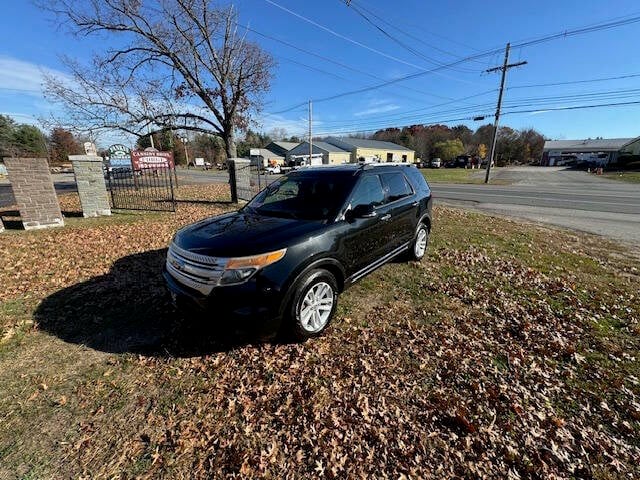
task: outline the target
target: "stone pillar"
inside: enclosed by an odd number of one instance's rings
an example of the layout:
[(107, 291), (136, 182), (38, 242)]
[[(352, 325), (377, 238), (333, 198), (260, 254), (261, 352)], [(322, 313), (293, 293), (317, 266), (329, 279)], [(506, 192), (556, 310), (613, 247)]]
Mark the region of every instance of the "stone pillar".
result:
[(251, 175), (250, 160), (236, 158), (227, 160), (230, 182), (232, 201), (236, 203), (240, 200), (250, 200), (254, 195), (251, 186)]
[(62, 226), (64, 223), (46, 158), (5, 158), (4, 161), (15, 198), (25, 230)]
[(97, 156), (81, 155), (70, 155), (69, 159), (72, 163), (80, 201), (84, 217), (93, 217), (105, 215), (111, 215), (111, 211), (104, 176), (102, 158)]

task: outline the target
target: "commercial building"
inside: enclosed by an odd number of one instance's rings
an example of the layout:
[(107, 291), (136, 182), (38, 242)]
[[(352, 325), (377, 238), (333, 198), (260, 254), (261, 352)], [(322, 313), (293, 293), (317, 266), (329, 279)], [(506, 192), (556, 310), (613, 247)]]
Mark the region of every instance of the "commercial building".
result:
[(620, 154), (623, 148), (633, 149), (633, 145), (640, 145), (640, 137), (636, 139), (631, 138), (568, 140), (550, 140), (545, 142), (542, 155), (541, 165), (548, 166), (555, 166), (579, 164), (591, 164), (601, 166), (617, 165)]
[(629, 168), (640, 169), (640, 136), (630, 141), (621, 147), (618, 153), (617, 166), (624, 168)]
[(325, 142), (340, 148), (345, 151), (350, 152), (350, 162), (356, 162), (360, 161), (371, 162), (406, 162), (413, 163), (415, 159), (415, 152), (412, 150), (397, 144), (390, 142), (376, 140), (346, 137), (342, 138), (334, 137), (328, 137)]
[(263, 147), (268, 150), (274, 154), (281, 157), (286, 158), (288, 152), (299, 145), (299, 143), (294, 142), (274, 141)]
[(337, 146), (331, 144), (324, 141), (313, 141), (313, 152), (309, 161), (309, 142), (305, 141), (300, 144), (288, 152), (287, 157), (287, 164), (292, 165), (312, 165), (349, 163), (351, 156), (350, 152)]
[(284, 165), (285, 157), (273, 152), (269, 149), (265, 148), (251, 148), (250, 151), (250, 159), (253, 165), (264, 167), (279, 165)]

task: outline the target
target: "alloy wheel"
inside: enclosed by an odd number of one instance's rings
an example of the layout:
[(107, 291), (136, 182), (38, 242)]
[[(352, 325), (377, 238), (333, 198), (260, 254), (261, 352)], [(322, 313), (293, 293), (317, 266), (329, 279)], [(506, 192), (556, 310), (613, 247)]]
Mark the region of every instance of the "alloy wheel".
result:
[(334, 292), (332, 287), (326, 282), (318, 282), (309, 289), (300, 302), (299, 312), (300, 324), (303, 329), (310, 333), (318, 332), (326, 326), (330, 318), (334, 302)]

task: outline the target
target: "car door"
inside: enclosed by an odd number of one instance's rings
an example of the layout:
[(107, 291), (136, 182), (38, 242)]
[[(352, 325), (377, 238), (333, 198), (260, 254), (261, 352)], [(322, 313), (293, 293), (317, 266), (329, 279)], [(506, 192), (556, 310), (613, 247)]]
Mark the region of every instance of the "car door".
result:
[(385, 216), (380, 218), (385, 220), (385, 225), (384, 234), (387, 239), (387, 249), (390, 251), (405, 244), (413, 239), (418, 208), (419, 204), (415, 193), (405, 175), (400, 171), (385, 172), (380, 175), (385, 196), (385, 205), (386, 209)]
[(363, 174), (354, 188), (349, 203), (349, 208), (353, 209), (358, 205), (372, 205), (374, 214), (367, 218), (356, 218), (344, 224), (345, 232), (343, 238), (343, 252), (344, 262), (348, 275), (353, 274), (373, 263), (384, 254), (387, 240), (383, 234), (387, 223), (381, 219), (386, 213), (382, 183), (378, 175), (374, 174)]

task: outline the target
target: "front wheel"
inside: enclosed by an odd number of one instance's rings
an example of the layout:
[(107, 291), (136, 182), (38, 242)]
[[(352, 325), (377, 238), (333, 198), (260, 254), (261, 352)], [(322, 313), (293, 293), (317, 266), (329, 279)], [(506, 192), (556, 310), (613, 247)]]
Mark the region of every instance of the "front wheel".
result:
[(328, 326), (335, 312), (337, 306), (338, 288), (335, 277), (326, 270), (319, 269), (308, 272), (298, 283), (291, 304), (290, 315), (292, 322), (294, 336), (299, 340), (303, 340), (321, 335)]
[(429, 231), (426, 225), (422, 223), (420, 223), (417, 228), (414, 240), (410, 252), (410, 259), (418, 261), (422, 259), (425, 255), (428, 244), (429, 238)]

